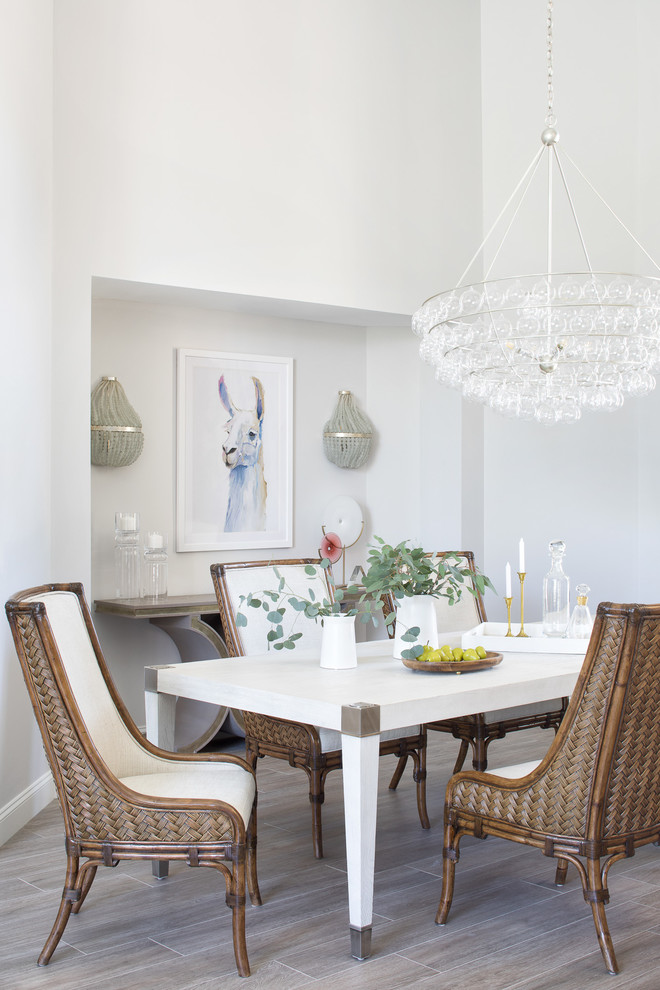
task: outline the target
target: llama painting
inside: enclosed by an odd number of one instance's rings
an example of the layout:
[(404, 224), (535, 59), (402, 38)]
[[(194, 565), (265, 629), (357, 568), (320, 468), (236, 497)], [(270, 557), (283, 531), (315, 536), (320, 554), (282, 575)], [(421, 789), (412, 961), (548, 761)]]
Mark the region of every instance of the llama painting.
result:
[(262, 531), (266, 528), (267, 485), (264, 474), (263, 441), (263, 428), (265, 409), (264, 389), (261, 381), (252, 375), (255, 393), (255, 408), (239, 409), (232, 400), (223, 375), (218, 382), (220, 400), (230, 417), (224, 427), (227, 435), (222, 447), (222, 459), (229, 471), (229, 490), (224, 528), (225, 532)]
[(214, 351), (179, 349), (177, 353), (177, 440), (176, 551), (236, 551), (245, 549), (291, 547), (293, 542), (293, 359), (285, 357), (227, 353)]

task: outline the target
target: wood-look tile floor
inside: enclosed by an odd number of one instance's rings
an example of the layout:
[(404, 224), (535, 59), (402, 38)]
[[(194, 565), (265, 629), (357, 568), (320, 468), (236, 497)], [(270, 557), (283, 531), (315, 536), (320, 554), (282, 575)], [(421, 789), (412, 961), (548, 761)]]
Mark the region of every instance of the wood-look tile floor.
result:
[[(603, 987), (649, 990), (660, 988), (660, 849), (651, 845), (611, 869), (608, 917), (621, 970), (617, 978), (606, 974), (588, 907), (574, 871), (563, 889), (553, 887), (553, 862), (535, 851), (502, 840), (464, 841), (451, 916), (445, 928), (433, 924), (440, 891), (443, 793), (458, 745), (444, 734), (430, 733), (428, 793), (432, 830), (422, 831), (417, 818), (412, 780), (408, 773), (395, 793), (386, 788), (395, 759), (381, 759), (372, 958), (360, 963), (350, 957), (340, 772), (330, 775), (324, 809), (325, 859), (312, 858), (305, 775), (271, 759), (259, 764), (259, 876), (264, 905), (247, 909), (247, 934), (252, 977), (246, 982), (235, 973), (229, 912), (224, 903), (224, 885), (216, 872), (173, 864), (168, 880), (154, 881), (149, 863), (120, 864), (116, 869), (101, 869), (80, 916), (72, 917), (48, 968), (37, 968), (36, 960), (56, 915), (64, 876), (63, 833), (59, 806), (51, 804), (0, 850), (0, 987), (12, 990), (234, 990), (240, 986), (271, 990), (390, 990), (413, 987), (428, 990), (591, 990)], [(541, 757), (551, 737), (543, 730), (531, 730), (492, 744), (491, 766)]]

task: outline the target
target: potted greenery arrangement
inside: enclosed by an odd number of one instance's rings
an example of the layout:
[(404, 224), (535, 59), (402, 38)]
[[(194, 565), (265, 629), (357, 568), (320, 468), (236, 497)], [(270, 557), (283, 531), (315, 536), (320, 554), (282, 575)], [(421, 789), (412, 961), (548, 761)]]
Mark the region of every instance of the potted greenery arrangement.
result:
[[(479, 570), (475, 573), (455, 553), (429, 555), (420, 547), (411, 547), (407, 540), (393, 547), (378, 536), (368, 552), (367, 569), (362, 586), (337, 587), (329, 569), (328, 580), (333, 589), (334, 601), (316, 593), (310, 585), (305, 596), (291, 588), (278, 568), (272, 566), (278, 587), (241, 596), (236, 618), (237, 626), (247, 626), (249, 608), (262, 609), (272, 627), (267, 634), (268, 648), (293, 650), (304, 633), (296, 630), (295, 621), (285, 633), (283, 620), (288, 607), (310, 619), (322, 621), (323, 633), (321, 666), (356, 666), (354, 623), (357, 616), (359, 622), (377, 624), (382, 613), (387, 629), (396, 621), (393, 656), (412, 660), (421, 654), (426, 643), (437, 648), (437, 627), (433, 598), (446, 597), (453, 605), (465, 590), (474, 595), (494, 586)], [(318, 565), (307, 564), (304, 572), (312, 579), (316, 576), (318, 566), (328, 570), (331, 566), (329, 558), (321, 558)], [(391, 602), (397, 607), (388, 610), (383, 606)], [(347, 607), (349, 597), (353, 603)]]
[[(318, 565), (306, 564), (304, 571), (312, 580), (318, 575), (318, 566), (328, 571), (328, 580), (333, 590), (334, 601), (326, 595), (319, 595), (310, 584), (305, 596), (291, 588), (277, 566), (273, 565), (273, 572), (278, 584), (276, 588), (241, 596), (236, 618), (237, 627), (246, 626), (248, 622), (248, 612), (250, 608), (263, 609), (272, 628), (267, 633), (268, 648), (279, 650), (292, 650), (303, 636), (303, 632), (296, 630), (295, 621), (285, 634), (283, 620), (288, 607), (311, 620), (321, 620), (323, 627), (321, 665), (333, 668), (355, 666), (357, 662), (354, 625), (357, 616), (362, 623), (377, 622), (377, 612), (380, 608), (363, 589), (353, 585), (341, 589), (335, 585), (329, 558), (321, 558)], [(346, 600), (350, 597), (354, 603), (347, 607)]]
[(483, 593), (487, 587), (493, 588), (491, 581), (479, 571), (474, 572), (464, 564), (463, 558), (455, 554), (428, 554), (420, 547), (411, 547), (408, 540), (393, 546), (376, 536), (368, 554), (364, 586), (365, 595), (374, 600), (390, 599), (396, 607), (385, 614), (385, 624), (388, 628), (396, 621), (394, 657), (414, 659), (421, 654), (425, 644), (437, 649), (438, 639), (434, 598), (445, 597), (454, 605), (465, 591), (471, 594)]

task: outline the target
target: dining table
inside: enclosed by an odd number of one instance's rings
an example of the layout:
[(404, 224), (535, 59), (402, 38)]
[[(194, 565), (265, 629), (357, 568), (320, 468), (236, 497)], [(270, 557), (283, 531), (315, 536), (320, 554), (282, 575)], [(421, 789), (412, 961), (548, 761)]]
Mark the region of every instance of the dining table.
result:
[(462, 673), (410, 669), (393, 656), (392, 640), (380, 640), (357, 644), (357, 666), (345, 670), (320, 667), (318, 652), (303, 649), (242, 657), (145, 667), (145, 698), (147, 738), (165, 749), (173, 748), (176, 698), (185, 697), (332, 729), (341, 733), (344, 807), (351, 954), (357, 959), (367, 959), (371, 952), (378, 785), (379, 741), (381, 732), (416, 724), (569, 696), (573, 692), (585, 655), (503, 650), (501, 662), (486, 669), (470, 670), (469, 664), (457, 664)]

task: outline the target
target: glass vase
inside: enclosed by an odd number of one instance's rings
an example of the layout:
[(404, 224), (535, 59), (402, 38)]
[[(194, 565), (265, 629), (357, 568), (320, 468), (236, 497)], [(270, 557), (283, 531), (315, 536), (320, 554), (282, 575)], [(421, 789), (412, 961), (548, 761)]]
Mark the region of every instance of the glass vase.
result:
[[(393, 657), (401, 660), (402, 652), (417, 645), (423, 646), (427, 644), (433, 649), (437, 649), (438, 643), (437, 615), (434, 596), (428, 595), (415, 595), (397, 600)], [(419, 634), (415, 640), (409, 642), (401, 638), (413, 627), (419, 627)]]

